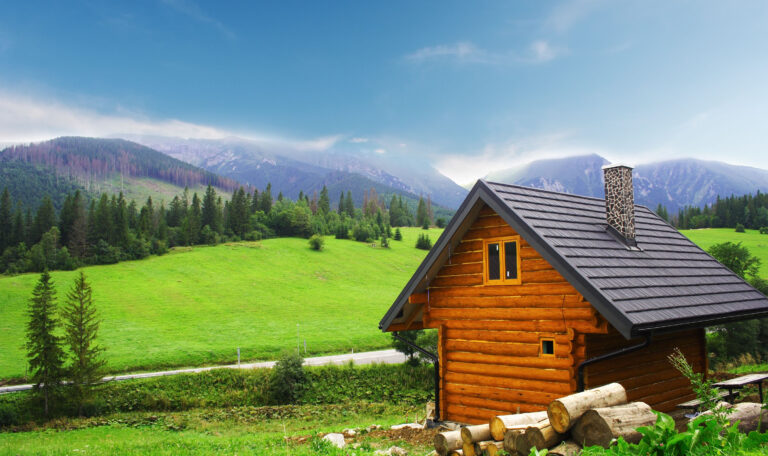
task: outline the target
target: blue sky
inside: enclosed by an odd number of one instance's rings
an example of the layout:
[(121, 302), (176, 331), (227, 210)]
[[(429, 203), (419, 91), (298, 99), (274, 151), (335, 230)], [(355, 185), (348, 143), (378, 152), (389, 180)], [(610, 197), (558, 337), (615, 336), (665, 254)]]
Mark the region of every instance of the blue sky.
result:
[(128, 133), (211, 138), (232, 135), (277, 141), (319, 151), (337, 147), (413, 154), (430, 160), (442, 172), (462, 184), (496, 170), (535, 159), (596, 152), (612, 160), (633, 163), (677, 157), (695, 157), (768, 168), (768, 3), (760, 1), (604, 1), (524, 2), (503, 1), (365, 2), (209, 2), (186, 0), (123, 2), (4, 2), (0, 7), (0, 143), (40, 140), (63, 134), (102, 136)]

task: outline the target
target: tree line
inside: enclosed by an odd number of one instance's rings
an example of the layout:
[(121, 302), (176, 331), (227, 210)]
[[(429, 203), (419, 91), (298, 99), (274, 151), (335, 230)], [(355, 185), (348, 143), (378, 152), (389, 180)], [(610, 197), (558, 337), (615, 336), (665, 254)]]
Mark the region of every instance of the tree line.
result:
[(754, 195), (732, 196), (724, 198), (718, 197), (713, 204), (701, 207), (693, 206), (687, 206), (680, 208), (676, 214), (670, 215), (665, 207), (659, 203), (656, 209), (656, 213), (679, 229), (716, 228), (734, 228), (740, 225), (746, 228), (759, 229), (768, 227), (768, 194), (757, 191)]
[[(45, 196), (35, 212), (13, 200), (7, 188), (0, 195), (0, 272), (9, 274), (59, 269), (74, 269), (85, 264), (110, 264), (125, 260), (141, 259), (151, 254), (165, 254), (171, 246), (212, 245), (227, 241), (254, 240), (277, 236), (295, 236), (308, 238), (313, 235), (334, 235), (338, 238), (369, 242), (392, 237), (392, 227), (407, 226), (429, 227), (435, 222), (430, 197), (420, 199), (414, 214), (402, 196), (393, 195), (388, 204), (372, 189), (365, 192), (362, 207), (356, 208), (350, 191), (340, 193), (338, 203), (332, 205), (327, 187), (311, 196), (302, 192), (294, 202), (280, 194), (275, 199), (272, 194), (271, 185), (267, 184), (266, 189), (249, 191), (240, 186), (227, 201), (210, 184), (202, 197), (185, 189), (183, 193), (174, 197), (167, 206), (162, 202), (158, 205), (150, 198), (140, 207), (120, 194), (104, 194), (91, 199), (79, 189), (66, 195), (58, 214), (50, 197)], [(437, 219), (438, 226), (444, 226), (445, 219)]]

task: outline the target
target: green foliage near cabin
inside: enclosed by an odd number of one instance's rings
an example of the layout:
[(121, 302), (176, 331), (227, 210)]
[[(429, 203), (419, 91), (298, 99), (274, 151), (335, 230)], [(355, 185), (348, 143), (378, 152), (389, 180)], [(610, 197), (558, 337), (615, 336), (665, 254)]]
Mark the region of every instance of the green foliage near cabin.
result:
[[(146, 370), (170, 367), (235, 362), (238, 346), (243, 360), (275, 359), (276, 354), (301, 344), (302, 356), (388, 348), (390, 337), (377, 329), (378, 322), (427, 253), (414, 247), (420, 228), (404, 228), (400, 229), (405, 241), (384, 249), (356, 242), (326, 237), (323, 254), (310, 250), (305, 239), (285, 238), (226, 244), (210, 247), (178, 248), (163, 256), (137, 261), (84, 268), (101, 316), (98, 344), (105, 349), (105, 358), (111, 371)], [(26, 364), (23, 348), (26, 304), (39, 275), (26, 274), (12, 277), (0, 277), (0, 346), (7, 348), (0, 351), (0, 380), (25, 376)], [(51, 273), (60, 297), (65, 296), (78, 271), (56, 271)], [(438, 236), (440, 230), (432, 229), (433, 236)], [(306, 339), (307, 353), (302, 349)]]

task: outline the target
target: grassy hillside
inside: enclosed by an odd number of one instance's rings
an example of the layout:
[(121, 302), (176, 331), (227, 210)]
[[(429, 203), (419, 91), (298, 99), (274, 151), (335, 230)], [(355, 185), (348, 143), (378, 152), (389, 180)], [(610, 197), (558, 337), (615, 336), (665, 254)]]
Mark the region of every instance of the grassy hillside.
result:
[(762, 235), (756, 230), (748, 230), (744, 233), (737, 233), (733, 228), (721, 228), (713, 229), (683, 230), (680, 232), (703, 248), (706, 249), (715, 244), (731, 241), (732, 242), (741, 242), (743, 246), (747, 247), (752, 255), (756, 256), (761, 259), (760, 275), (764, 278), (768, 279), (768, 235)]
[[(390, 342), (389, 336), (378, 331), (377, 323), (427, 253), (414, 247), (420, 228), (405, 228), (402, 242), (392, 241), (390, 249), (373, 248), (366, 244), (327, 237), (325, 251), (310, 251), (306, 239), (290, 238), (271, 239), (256, 243), (241, 243), (176, 250), (165, 256), (107, 266), (94, 266), (83, 269), (94, 288), (94, 299), (102, 314), (101, 343), (105, 348), (110, 370), (120, 371), (236, 361), (236, 348), (240, 347), (243, 360), (274, 359), (283, 351), (306, 345), (308, 354), (356, 351), (386, 347)], [(5, 347), (0, 353), (0, 379), (23, 376), (26, 364), (22, 347), (26, 320), (25, 310), (38, 274), (0, 278), (0, 346)], [(52, 272), (61, 301), (77, 272), (72, 271)], [(434, 242), (440, 230), (433, 229), (428, 232)]]

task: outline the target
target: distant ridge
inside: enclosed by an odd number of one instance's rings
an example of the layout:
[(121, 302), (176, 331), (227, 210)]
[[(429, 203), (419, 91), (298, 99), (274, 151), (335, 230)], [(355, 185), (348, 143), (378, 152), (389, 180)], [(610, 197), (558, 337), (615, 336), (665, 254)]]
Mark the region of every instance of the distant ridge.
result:
[[(636, 202), (654, 209), (662, 203), (671, 213), (684, 206), (701, 206), (714, 203), (718, 195), (722, 197), (768, 191), (768, 170), (713, 161), (707, 161), (687, 158), (637, 165), (633, 171)], [(486, 180), (527, 186), (600, 198), (604, 196), (601, 167), (609, 162), (598, 154), (535, 161), (516, 169), (501, 170), (488, 175)]]

